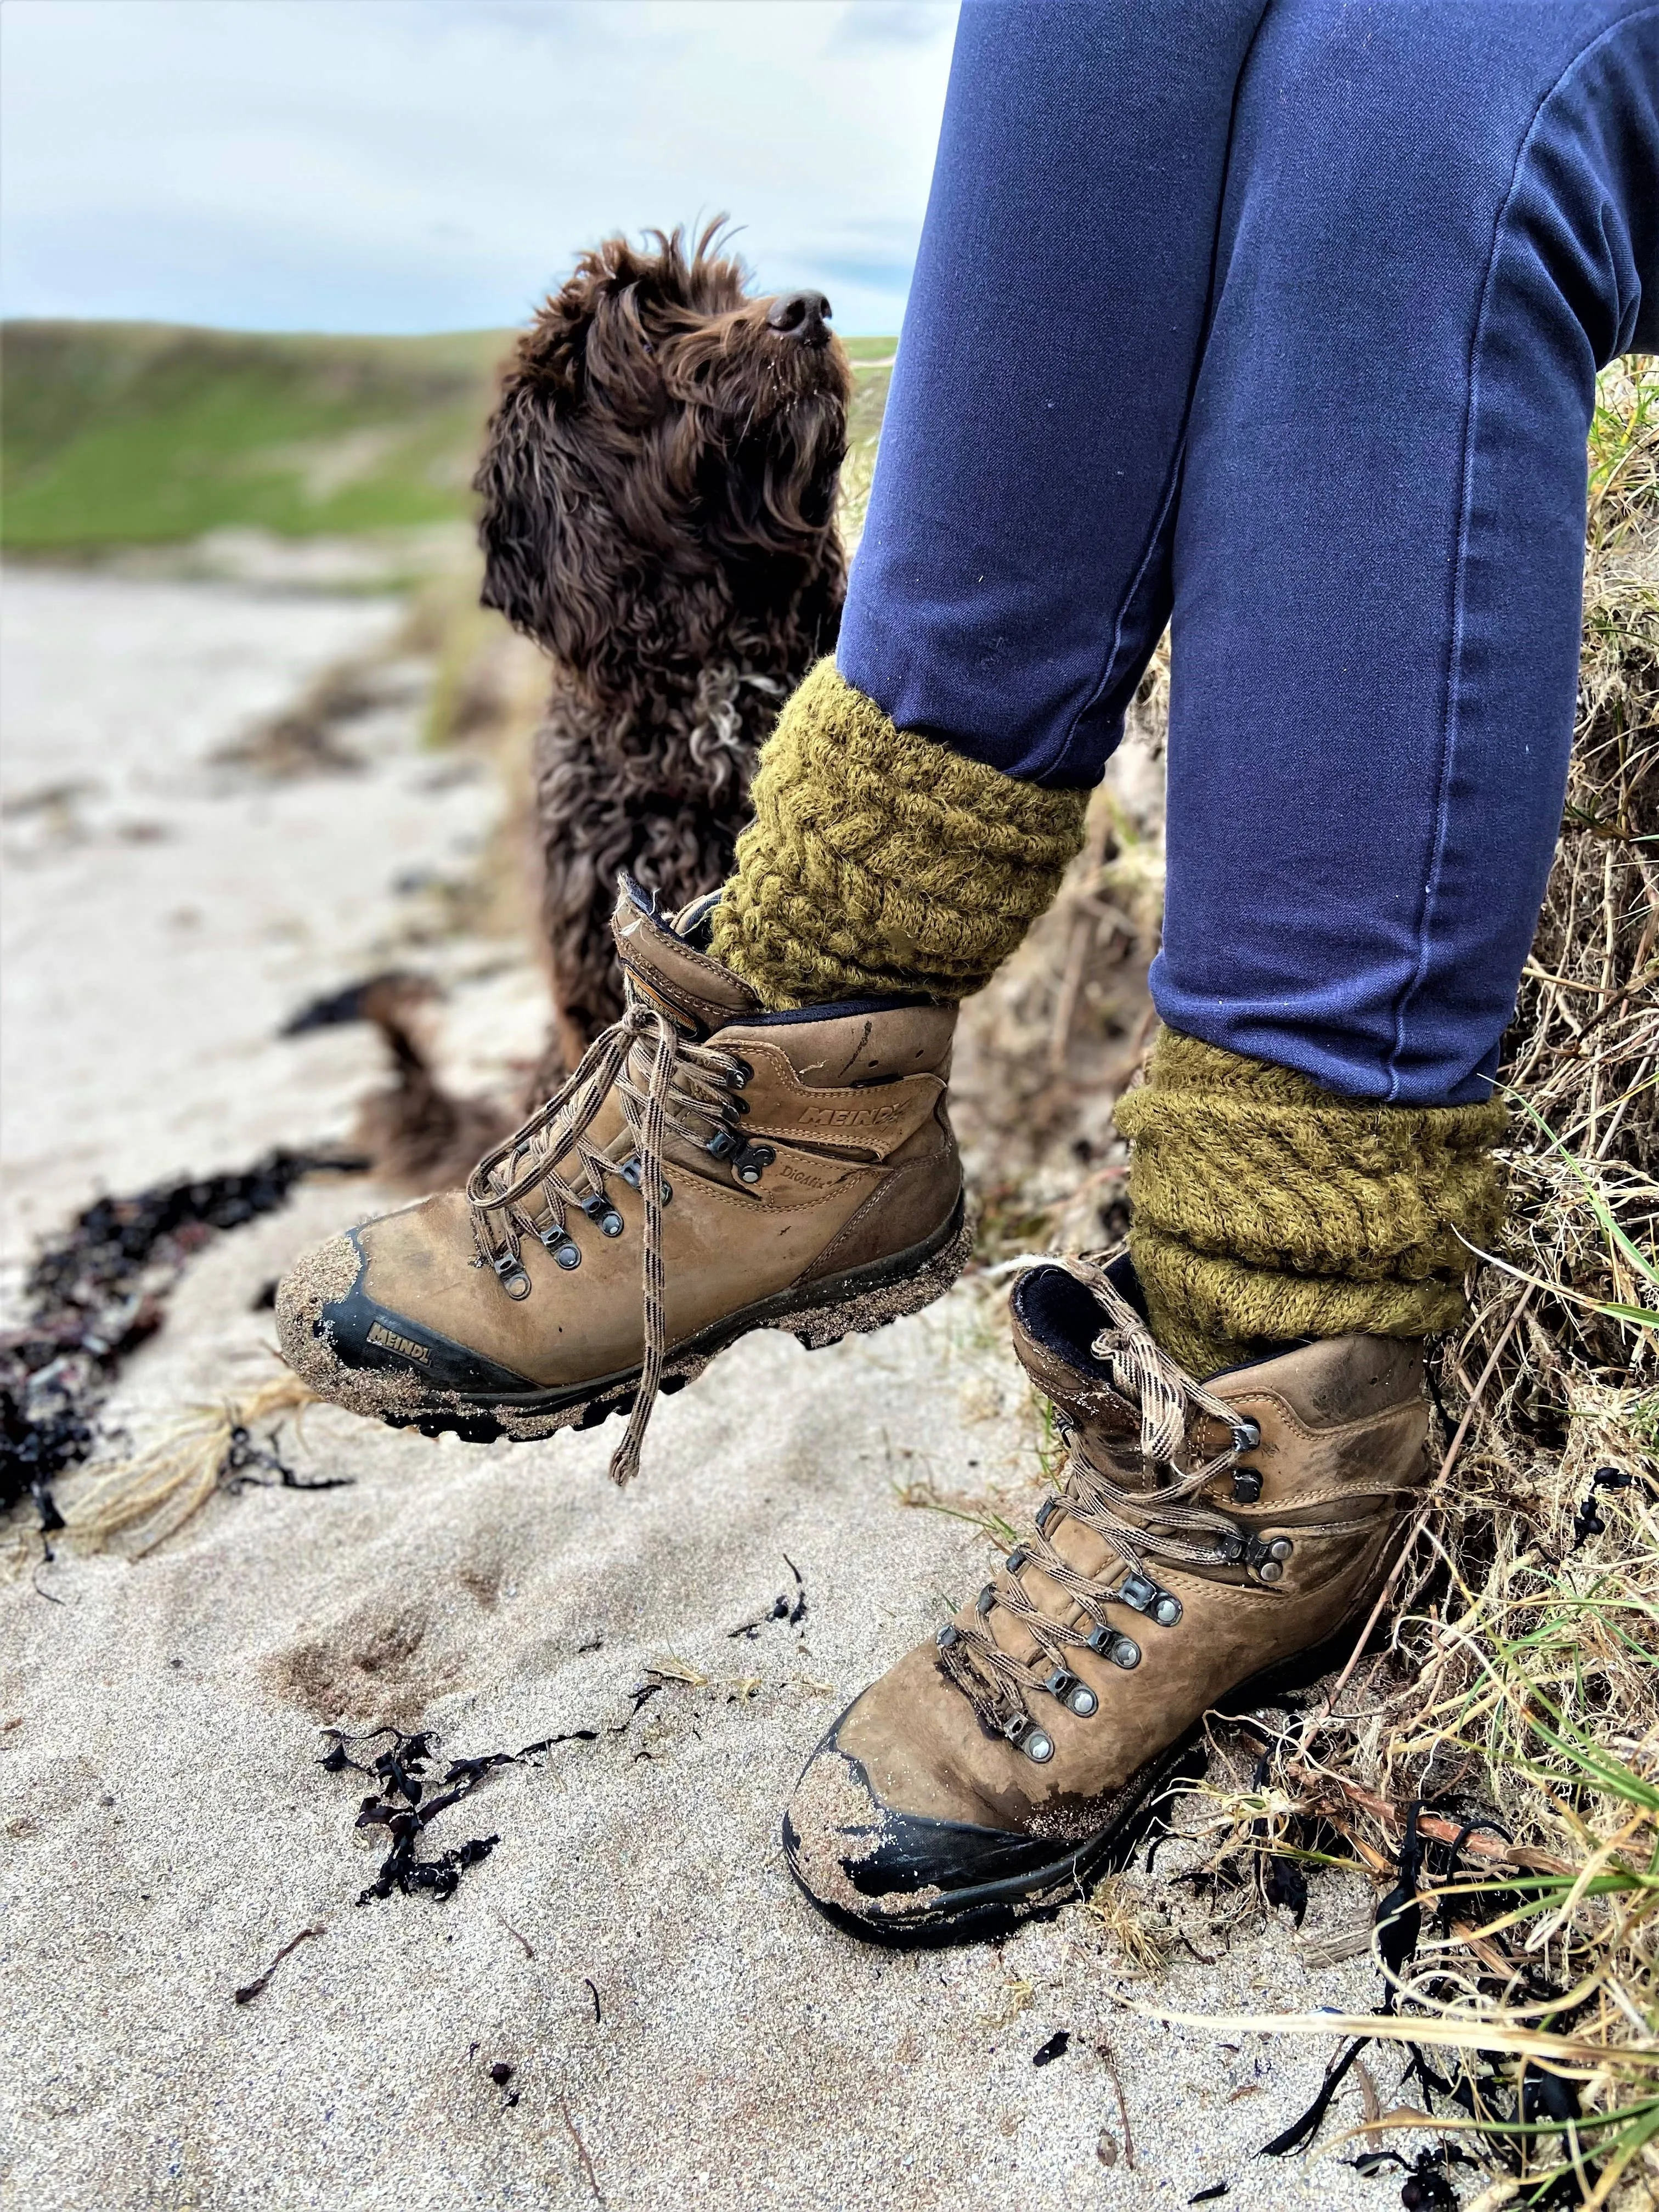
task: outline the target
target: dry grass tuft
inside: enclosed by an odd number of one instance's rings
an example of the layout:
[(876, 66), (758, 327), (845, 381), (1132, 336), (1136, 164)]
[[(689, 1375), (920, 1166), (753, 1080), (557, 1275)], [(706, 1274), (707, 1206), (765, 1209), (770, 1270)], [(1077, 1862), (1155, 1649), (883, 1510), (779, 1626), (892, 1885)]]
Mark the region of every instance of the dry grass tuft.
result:
[(315, 1402), (315, 1394), (295, 1376), (283, 1371), (237, 1401), (193, 1408), (174, 1423), (160, 1440), (137, 1455), (96, 1464), (88, 1470), (88, 1480), (64, 1513), (64, 1532), (87, 1550), (116, 1549), (131, 1559), (144, 1556), (188, 1522), (241, 1462), (234, 1448), (247, 1443), (255, 1424)]

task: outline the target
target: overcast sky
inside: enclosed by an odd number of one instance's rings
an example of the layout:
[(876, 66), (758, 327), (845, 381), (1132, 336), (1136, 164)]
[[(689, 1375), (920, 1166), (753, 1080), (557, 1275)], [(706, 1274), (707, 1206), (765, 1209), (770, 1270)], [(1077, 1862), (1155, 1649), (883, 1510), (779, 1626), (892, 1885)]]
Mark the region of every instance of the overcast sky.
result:
[(728, 211), (744, 228), (739, 244), (767, 289), (811, 282), (826, 291), (847, 333), (897, 331), (930, 174), (957, 10), (935, 0), (4, 0), (0, 9), (0, 288), (9, 315), (158, 319), (266, 330), (420, 331), (514, 324), (599, 235)]

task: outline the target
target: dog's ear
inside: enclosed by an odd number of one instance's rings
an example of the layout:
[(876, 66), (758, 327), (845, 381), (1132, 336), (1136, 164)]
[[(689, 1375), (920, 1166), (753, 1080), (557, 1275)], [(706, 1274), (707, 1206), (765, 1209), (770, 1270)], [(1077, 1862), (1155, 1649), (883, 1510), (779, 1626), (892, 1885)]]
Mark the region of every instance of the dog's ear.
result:
[(597, 611), (591, 574), (592, 548), (577, 549), (572, 543), (572, 512), (580, 495), (575, 478), (580, 436), (574, 426), (585, 397), (586, 346), (597, 304), (617, 280), (617, 254), (629, 252), (624, 240), (615, 240), (581, 257), (573, 276), (540, 309), (506, 368), (474, 485), (483, 501), (478, 527), (486, 564), (481, 599), (562, 659), (579, 666), (592, 653)]
[(564, 523), (557, 469), (549, 448), (555, 404), (517, 378), (510, 377), (489, 426), (485, 448), (473, 486), (483, 500), (478, 527), (484, 558), (482, 603), (503, 613), (512, 625), (558, 651), (553, 630), (555, 603), (554, 580)]

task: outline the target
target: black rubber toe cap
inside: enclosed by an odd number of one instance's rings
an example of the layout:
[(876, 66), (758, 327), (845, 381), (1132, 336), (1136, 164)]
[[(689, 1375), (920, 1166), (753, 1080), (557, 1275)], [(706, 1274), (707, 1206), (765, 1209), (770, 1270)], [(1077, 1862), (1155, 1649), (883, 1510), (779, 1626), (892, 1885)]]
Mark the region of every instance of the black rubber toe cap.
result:
[(871, 1940), (895, 1945), (936, 1944), (986, 1938), (1004, 1932), (1018, 1919), (1075, 1890), (1082, 1863), (1097, 1848), (1096, 1838), (1081, 1845), (905, 1812), (881, 1802), (861, 1762), (840, 1748), (837, 1740), (844, 1713), (808, 1760), (782, 1824), (782, 1844), (791, 1873), (813, 1903), (839, 1926)]
[(436, 1390), (491, 1398), (536, 1393), (537, 1383), (370, 1297), (362, 1288), (367, 1266), (356, 1231), (346, 1238), (358, 1257), (357, 1276), (349, 1292), (319, 1305), (308, 1322), (313, 1335), (326, 1346), (334, 1362), (345, 1369), (389, 1370), (417, 1376)]
[(808, 1759), (782, 1824), (782, 1844), (791, 1874), (816, 1907), (845, 1931), (888, 1946), (919, 1947), (998, 1939), (1029, 1918), (1046, 1916), (1086, 1893), (1088, 1885), (1126, 1864), (1155, 1820), (1163, 1795), (1179, 1776), (1203, 1771), (1202, 1743), (1194, 1732), (1164, 1750), (1098, 1805), (1098, 1825), (1081, 1840), (994, 1829), (906, 1812), (883, 1803), (861, 1762), (838, 1744), (848, 1708)]

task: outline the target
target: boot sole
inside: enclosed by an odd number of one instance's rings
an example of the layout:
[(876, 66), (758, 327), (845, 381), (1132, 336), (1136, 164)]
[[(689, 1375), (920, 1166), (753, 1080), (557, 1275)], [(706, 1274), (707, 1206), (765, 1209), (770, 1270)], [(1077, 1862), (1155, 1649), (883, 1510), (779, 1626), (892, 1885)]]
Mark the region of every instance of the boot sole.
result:
[[(884, 1920), (868, 1919), (820, 1898), (807, 1886), (786, 1844), (786, 1863), (799, 1889), (817, 1911), (846, 1934), (889, 1949), (921, 1949), (1003, 1938), (1029, 1922), (1051, 1918), (1066, 1904), (1082, 1900), (1090, 1883), (1126, 1866), (1177, 1784), (1201, 1775), (1207, 1764), (1201, 1719), (1182, 1737), (1137, 1771), (1120, 1795), (1127, 1799), (1110, 1824), (1046, 1865), (1006, 1881), (965, 1887), (940, 1893), (924, 1911)], [(1261, 1671), (1215, 1700), (1207, 1711), (1231, 1715), (1247, 1711), (1280, 1692), (1305, 1688), (1347, 1662), (1356, 1621), (1364, 1615), (1357, 1610), (1346, 1625), (1319, 1644)]]
[[(941, 1228), (917, 1246), (842, 1274), (778, 1292), (714, 1323), (670, 1351), (660, 1388), (668, 1395), (697, 1378), (714, 1358), (747, 1334), (767, 1328), (793, 1333), (806, 1350), (827, 1348), (849, 1334), (867, 1334), (927, 1307), (951, 1288), (971, 1257), (974, 1238), (963, 1192)], [(405, 1413), (381, 1413), (386, 1425), (434, 1437), (448, 1431), (470, 1443), (538, 1439), (568, 1427), (586, 1429), (632, 1411), (641, 1370), (637, 1366), (581, 1383), (532, 1394), (467, 1393), (453, 1404)]]

